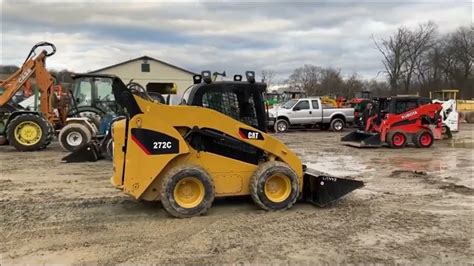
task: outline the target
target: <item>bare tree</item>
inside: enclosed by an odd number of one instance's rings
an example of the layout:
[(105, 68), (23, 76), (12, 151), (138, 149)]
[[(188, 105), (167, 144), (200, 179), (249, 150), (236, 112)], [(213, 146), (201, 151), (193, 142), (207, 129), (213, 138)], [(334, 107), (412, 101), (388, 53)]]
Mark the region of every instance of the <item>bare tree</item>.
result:
[(320, 83), (318, 92), (322, 95), (335, 94), (340, 94), (344, 85), (344, 82), (341, 75), (340, 70), (337, 70), (333, 68), (323, 68), (320, 70), (321, 74)]
[(274, 83), (275, 75), (274, 71), (270, 69), (263, 69), (261, 73), (262, 81), (266, 83), (268, 88)]
[(437, 26), (433, 22), (429, 22), (425, 24), (420, 24), (417, 30), (408, 32), (408, 36), (406, 49), (407, 55), (407, 59), (402, 67), (403, 71), (402, 72), (404, 91), (406, 93), (410, 92), (413, 77), (416, 73), (414, 72), (420, 67), (425, 55), (434, 47), (434, 38), (436, 34)]
[(362, 91), (364, 88), (364, 84), (362, 80), (358, 74), (356, 73), (351, 74), (348, 79), (344, 81), (344, 93), (343, 91), (344, 96), (348, 97), (352, 97), (354, 96), (356, 92)]
[(321, 76), (321, 68), (313, 65), (303, 65), (305, 66), (295, 69), (289, 78), (289, 83), (294, 87), (299, 87), (301, 88), (310, 95), (319, 95), (318, 87)]
[(395, 93), (399, 90), (399, 82), (402, 77), (403, 72), (403, 67), (408, 59), (407, 47), (408, 45), (410, 33), (408, 29), (402, 27), (397, 30), (397, 33), (394, 35), (389, 37), (389, 39), (383, 39), (378, 43), (372, 35), (372, 38), (376, 47), (383, 56), (382, 62), (384, 66), (386, 75), (387, 74), (391, 90)]

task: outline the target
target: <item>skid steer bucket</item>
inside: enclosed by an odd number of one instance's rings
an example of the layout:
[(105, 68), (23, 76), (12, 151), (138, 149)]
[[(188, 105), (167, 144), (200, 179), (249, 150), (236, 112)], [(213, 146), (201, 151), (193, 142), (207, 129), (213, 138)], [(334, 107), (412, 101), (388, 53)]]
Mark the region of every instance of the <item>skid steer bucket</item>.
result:
[(313, 174), (306, 172), (304, 177), (303, 200), (311, 203), (322, 208), (331, 202), (336, 200), (355, 190), (364, 186), (364, 183), (361, 181), (344, 178), (339, 178), (331, 176)]
[(85, 145), (77, 150), (73, 152), (62, 158), (62, 161), (67, 163), (88, 162), (95, 162), (103, 157), (102, 154), (101, 150), (97, 142), (93, 141), (91, 141)]
[(356, 130), (341, 138), (341, 141), (346, 145), (361, 148), (370, 148), (381, 147), (382, 143), (380, 139), (380, 135), (379, 133), (375, 133), (367, 132), (359, 130)]

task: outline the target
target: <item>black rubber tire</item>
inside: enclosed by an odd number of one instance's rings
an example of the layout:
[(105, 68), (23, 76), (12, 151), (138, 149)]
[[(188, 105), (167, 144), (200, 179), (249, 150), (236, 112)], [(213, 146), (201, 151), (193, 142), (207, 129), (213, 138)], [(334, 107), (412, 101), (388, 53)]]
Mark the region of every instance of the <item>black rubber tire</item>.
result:
[[(49, 144), (50, 140), (50, 125), (48, 121), (42, 116), (38, 114), (28, 113), (22, 114), (17, 116), (8, 123), (6, 131), (8, 142), (18, 150), (21, 151), (34, 151), (38, 150), (43, 149)], [(15, 128), (21, 123), (26, 121), (30, 121), (38, 125), (41, 131), (41, 138), (35, 144), (26, 146), (22, 144), (17, 141), (14, 135)]]
[[(212, 205), (215, 195), (215, 191), (214, 184), (211, 178), (204, 169), (198, 166), (189, 165), (179, 166), (168, 171), (163, 178), (160, 193), (161, 201), (164, 208), (171, 216), (178, 218), (187, 218), (204, 214)], [(183, 208), (176, 203), (174, 196), (174, 191), (175, 187), (180, 180), (187, 177), (193, 177), (199, 180), (204, 187), (205, 193), (202, 201), (196, 207), (190, 208)]]
[[(331, 121), (330, 126), (331, 130), (335, 132), (339, 132), (343, 131), (344, 127), (345, 127), (345, 123), (343, 119), (339, 118), (336, 118)], [(340, 124), (340, 129), (339, 127)]]
[(48, 135), (47, 139), (45, 143), (41, 149), (45, 149), (52, 141), (55, 135), (55, 131), (53, 125), (50, 123), (48, 123)]
[(449, 127), (445, 125), (442, 126), (443, 133), (442, 131), (443, 139), (451, 139), (453, 137), (452, 134), (452, 133)]
[(112, 138), (108, 138), (103, 145), (105, 145), (105, 147), (104, 158), (108, 160), (113, 160), (113, 140)]
[[(275, 122), (274, 129), (276, 133), (284, 133), (288, 131), (290, 125), (288, 121), (285, 119), (279, 119)], [(279, 124), (283, 126), (279, 129)]]
[[(58, 139), (61, 146), (65, 151), (72, 152), (87, 144), (92, 138), (92, 134), (90, 130), (85, 126), (79, 123), (70, 123), (61, 129)], [(81, 143), (75, 146), (69, 144), (67, 140), (68, 135), (74, 132), (80, 134), (82, 138), (82, 139)]]
[[(297, 200), (299, 196), (299, 190), (298, 179), (296, 173), (286, 164), (282, 162), (276, 161), (271, 161), (260, 164), (257, 169), (253, 174), (250, 179), (250, 194), (252, 198), (256, 205), (263, 209), (267, 211), (272, 211), (283, 210), (291, 208)], [(264, 191), (265, 184), (269, 177), (277, 173), (281, 173), (289, 178), (291, 183), (291, 191), (286, 200), (279, 202), (274, 202), (268, 199), (268, 198), (265, 194), (265, 189)]]
[[(390, 132), (387, 134), (386, 141), (392, 149), (393, 148), (403, 148), (406, 146), (407, 142), (407, 138), (406, 134), (400, 131), (392, 131), (394, 132)], [(403, 136), (405, 140), (402, 145), (394, 143), (393, 138), (398, 134), (404, 135)]]
[[(419, 148), (428, 148), (432, 146), (434, 142), (434, 137), (432, 133), (430, 131), (426, 130), (422, 130), (422, 131), (416, 133), (413, 137), (413, 141), (416, 147)], [(421, 141), (421, 139), (424, 134), (429, 134), (431, 138), (431, 142), (428, 144), (423, 144)]]

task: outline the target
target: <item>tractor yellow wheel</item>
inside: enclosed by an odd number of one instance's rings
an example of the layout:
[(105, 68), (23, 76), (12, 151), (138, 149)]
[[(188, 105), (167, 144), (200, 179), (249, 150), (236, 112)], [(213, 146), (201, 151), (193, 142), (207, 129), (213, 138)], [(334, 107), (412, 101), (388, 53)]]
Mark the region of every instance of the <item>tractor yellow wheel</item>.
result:
[(260, 164), (250, 179), (250, 194), (254, 202), (261, 208), (268, 211), (284, 210), (292, 207), (298, 198), (299, 194), (299, 181), (296, 174), (286, 163), (277, 161), (268, 161)]
[(206, 171), (199, 166), (191, 165), (182, 165), (169, 170), (163, 177), (160, 193), (160, 199), (165, 210), (171, 215), (178, 218), (184, 218), (196, 216), (203, 214), (210, 208), (214, 199), (214, 185), (212, 179)]
[(192, 177), (185, 177), (179, 181), (176, 185), (174, 189), (174, 199), (178, 205), (184, 208), (193, 208), (199, 205), (203, 201), (205, 193), (204, 186), (202, 182), (196, 178)]
[(6, 130), (8, 142), (18, 150), (21, 151), (32, 151), (44, 149), (50, 142), (53, 134), (52, 127), (50, 124), (42, 115), (34, 113), (26, 113), (18, 115), (9, 121)]
[(291, 193), (292, 189), (291, 188), (291, 183), (290, 178), (284, 175), (280, 174), (276, 174), (271, 176), (266, 180), (264, 187), (265, 194), (266, 196), (270, 201), (278, 203), (283, 201), (286, 200)]
[(28, 146), (34, 145), (38, 143), (42, 136), (42, 131), (40, 126), (36, 123), (32, 121), (26, 121), (19, 123), (15, 128), (14, 137), (15, 135), (15, 140), (21, 144), (21, 145)]

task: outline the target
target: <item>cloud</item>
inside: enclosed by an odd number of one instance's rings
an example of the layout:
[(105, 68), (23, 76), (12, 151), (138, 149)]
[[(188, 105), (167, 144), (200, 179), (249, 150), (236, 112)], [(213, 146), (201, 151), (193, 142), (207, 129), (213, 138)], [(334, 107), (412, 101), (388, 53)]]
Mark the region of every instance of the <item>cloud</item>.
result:
[(380, 56), (374, 47), (371, 37), (382, 38), (388, 36), (401, 26), (413, 27), (430, 20), (439, 25), (439, 32), (443, 34), (455, 30), (458, 26), (472, 24), (472, 3), (459, 1), (443, 2), (430, 1), (414, 3), (410, 1), (391, 2), (375, 1), (366, 1), (354, 3), (344, 1), (260, 2), (249, 1), (193, 2), (123, 1), (72, 1), (64, 2), (3, 0), (1, 4), (2, 39), (1, 64), (20, 64), (33, 44), (43, 40), (55, 43), (58, 49), (57, 54), (48, 59), (48, 67), (59, 69), (65, 68), (79, 72), (97, 69), (139, 56), (148, 55), (197, 72), (206, 69), (242, 74), (245, 70), (273, 69), (280, 79), (287, 77), (294, 68), (307, 64), (336, 67), (347, 75), (357, 72), (366, 78), (374, 78), (382, 68)]

